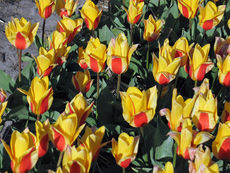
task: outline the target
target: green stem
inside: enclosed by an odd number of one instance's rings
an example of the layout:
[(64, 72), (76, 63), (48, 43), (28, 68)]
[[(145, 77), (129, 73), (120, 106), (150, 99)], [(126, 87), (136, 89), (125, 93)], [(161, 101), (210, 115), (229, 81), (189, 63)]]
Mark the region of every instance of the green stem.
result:
[(148, 41), (148, 48), (146, 58), (146, 68), (148, 71), (149, 67), (149, 53), (150, 45)]
[(177, 152), (176, 154), (177, 148), (177, 143), (175, 141), (174, 145), (174, 149), (173, 158), (173, 166), (175, 169), (176, 164)]
[(120, 86), (121, 78), (121, 74), (119, 74), (118, 77), (117, 85), (116, 94), (118, 100), (119, 97)]
[(43, 20), (42, 34), (42, 44), (44, 47), (44, 41), (45, 29), (46, 19)]
[(61, 162), (64, 152), (61, 152), (59, 156), (58, 162), (57, 165), (57, 170), (59, 166), (60, 166)]
[(197, 80), (193, 81), (196, 83), (194, 84), (196, 88), (197, 86)]
[(19, 82), (21, 82), (21, 60), (22, 54), (22, 50), (19, 49), (17, 50), (18, 54), (19, 68)]
[(161, 96), (163, 86), (159, 84), (158, 87), (158, 95), (157, 100), (159, 100)]
[(133, 43), (133, 24), (130, 24), (130, 32), (131, 44)]
[(122, 172), (125, 173), (125, 168), (122, 168)]
[(144, 132), (143, 127), (140, 127), (140, 132), (143, 139), (144, 137)]
[(39, 122), (40, 118), (40, 115), (37, 115), (37, 119)]
[(99, 96), (99, 71), (97, 74), (97, 99)]
[(189, 23), (190, 35), (193, 41), (192, 30), (192, 19), (189, 19)]

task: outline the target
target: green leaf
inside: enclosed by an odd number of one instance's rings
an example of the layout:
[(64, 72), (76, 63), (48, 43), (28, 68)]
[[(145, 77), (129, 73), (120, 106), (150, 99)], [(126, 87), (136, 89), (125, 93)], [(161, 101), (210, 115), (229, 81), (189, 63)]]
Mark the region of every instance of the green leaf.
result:
[(181, 77), (186, 79), (188, 76), (189, 75), (185, 72), (184, 68), (180, 68), (179, 70), (178, 77)]
[(36, 118), (34, 116), (30, 116), (29, 112), (29, 108), (27, 106), (23, 105), (16, 107), (11, 110), (8, 114), (9, 115), (7, 115), (9, 119), (20, 120), (29, 120), (36, 121)]
[(11, 77), (7, 74), (1, 70), (0, 71), (0, 88), (1, 88), (10, 93), (14, 92), (13, 91), (13, 90), (15, 83)]
[(168, 137), (161, 145), (156, 147), (155, 158), (157, 160), (163, 159), (166, 158), (172, 158), (173, 156), (173, 143), (174, 143), (172, 138), (170, 137)]
[(110, 30), (107, 25), (105, 25), (100, 29), (99, 30), (99, 38), (101, 42), (106, 42), (108, 44), (109, 43), (111, 39), (115, 37), (114, 35)]
[(37, 34), (35, 37), (35, 44), (38, 49), (38, 51), (41, 46), (42, 48), (42, 43), (40, 38), (39, 38)]

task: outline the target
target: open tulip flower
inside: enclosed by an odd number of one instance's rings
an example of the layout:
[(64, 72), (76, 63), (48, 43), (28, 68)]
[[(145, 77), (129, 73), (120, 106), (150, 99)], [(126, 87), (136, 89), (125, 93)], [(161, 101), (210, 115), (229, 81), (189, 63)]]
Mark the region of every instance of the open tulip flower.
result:
[(78, 71), (72, 78), (72, 82), (74, 86), (79, 92), (86, 93), (89, 91), (93, 82), (93, 80), (91, 80), (90, 72), (87, 70), (83, 71), (85, 72)]
[(80, 19), (72, 19), (67, 17), (63, 17), (63, 19), (58, 22), (57, 29), (60, 32), (66, 32), (66, 36), (69, 44), (72, 40), (73, 40), (77, 33), (79, 33), (81, 31), (83, 23), (83, 19), (79, 18)]
[(153, 171), (152, 173), (174, 173), (174, 171), (173, 164), (170, 162), (166, 162), (165, 167), (164, 169), (163, 169), (158, 166), (154, 166)]
[(76, 148), (75, 146), (70, 147), (69, 145), (64, 153), (62, 165), (63, 167), (63, 173), (89, 173), (89, 172), (91, 165), (92, 161), (92, 157), (88, 150), (83, 145), (82, 147), (81, 145)]
[(221, 5), (217, 7), (216, 4), (210, 1), (208, 1), (205, 7), (201, 6), (200, 7), (200, 13), (198, 17), (199, 17), (199, 25), (205, 30), (209, 30), (213, 28), (214, 27), (219, 24), (223, 17), (226, 5)]
[(2, 121), (2, 116), (7, 106), (8, 101), (7, 103), (7, 101), (1, 103), (0, 101), (0, 125)]
[(0, 103), (3, 103), (7, 97), (7, 95), (5, 91), (1, 88), (0, 89)]
[(185, 71), (188, 73), (192, 80), (197, 81), (202, 81), (205, 76), (205, 74), (209, 72), (213, 67), (214, 65), (212, 61), (210, 60), (208, 56), (210, 48), (210, 44), (206, 44), (206, 45), (202, 47), (198, 44), (196, 44), (194, 50), (191, 50), (190, 53), (189, 60), (187, 64), (185, 66)]
[(226, 39), (224, 39), (220, 37), (217, 37), (215, 38), (214, 49), (215, 54), (218, 54), (222, 57), (226, 57), (230, 52), (230, 36)]
[(49, 76), (52, 71), (52, 69), (56, 66), (55, 61), (55, 51), (56, 50), (52, 49), (48, 51), (46, 51), (46, 49), (42, 47), (40, 47), (39, 50), (39, 56), (36, 58), (35, 59), (37, 66), (37, 72), (39, 75), (40, 76)]
[(82, 93), (77, 94), (73, 99), (72, 99), (70, 103), (68, 102), (66, 105), (65, 113), (68, 114), (76, 113), (78, 117), (78, 120), (80, 125), (84, 124), (85, 121), (88, 116), (91, 112), (92, 110), (93, 104), (92, 102), (89, 106), (87, 103), (87, 102)]
[(127, 19), (130, 24), (136, 24), (139, 20), (143, 12), (144, 2), (145, 1), (141, 1), (131, 0), (129, 2), (129, 6), (128, 11), (125, 7), (124, 10), (126, 11), (127, 15)]
[(130, 47), (129, 47), (127, 38), (126, 37), (124, 33), (120, 33), (117, 37), (115, 41), (115, 39), (111, 39), (110, 43), (109, 43), (107, 52), (108, 55), (107, 60), (107, 64), (111, 70), (115, 73), (119, 75), (127, 71), (128, 69), (133, 52), (137, 49), (138, 44), (133, 45)]
[(149, 15), (149, 18), (146, 20), (144, 20), (144, 25), (145, 25), (144, 29), (144, 33), (143, 36), (144, 40), (148, 41), (149, 42), (156, 40), (159, 36), (163, 25), (165, 23), (164, 20), (160, 20), (160, 19), (156, 21), (154, 19), (152, 15)]
[(51, 107), (53, 100), (53, 90), (51, 86), (51, 88), (47, 88), (49, 87), (49, 79), (46, 75), (46, 77), (40, 78), (36, 77), (32, 80), (31, 85), (29, 91), (26, 91), (20, 88), (18, 88), (19, 91), (24, 94), (27, 95), (27, 100), (31, 109), (31, 110), (34, 114), (38, 115), (38, 117), (45, 112)]
[(72, 15), (75, 11), (77, 7), (78, 3), (78, 1), (72, 0), (57, 0), (56, 3), (56, 13), (62, 18), (64, 17), (62, 16), (71, 17)]
[(190, 119), (185, 119), (187, 120), (183, 121), (182, 129), (180, 133), (175, 131), (172, 131), (167, 134), (172, 137), (176, 142), (178, 146), (177, 150), (177, 154), (181, 156), (185, 159), (189, 159), (193, 160), (194, 154), (194, 150), (195, 152), (196, 148), (198, 145), (208, 141), (209, 140), (213, 138), (213, 137), (210, 133), (206, 132), (199, 132), (192, 130), (192, 124)]
[(121, 133), (118, 138), (118, 143), (113, 137), (112, 142), (112, 151), (111, 151), (113, 155), (116, 160), (116, 163), (123, 168), (127, 168), (133, 160), (135, 160), (138, 150), (139, 141), (139, 137), (135, 137), (129, 136), (129, 135), (125, 133)]
[(94, 4), (94, 2), (90, 0), (86, 0), (81, 10), (80, 9), (81, 16), (84, 20), (88, 29), (91, 30), (95, 30), (97, 28), (101, 18), (102, 14), (102, 10), (99, 11), (98, 7)]
[(169, 41), (167, 38), (164, 42), (164, 44), (161, 48), (159, 44), (159, 58), (153, 53), (152, 57), (153, 59), (153, 76), (156, 82), (157, 82), (161, 85), (165, 85), (172, 81), (175, 78), (180, 66), (181, 62), (181, 57), (174, 57), (174, 55), (172, 53), (172, 49), (170, 45), (169, 46)]
[(11, 168), (13, 172), (14, 173), (25, 173), (32, 169), (35, 165), (38, 159), (38, 151), (35, 146), (36, 138), (33, 133), (30, 132), (28, 128), (27, 128), (21, 133), (17, 131), (18, 130), (13, 131), (10, 141), (10, 146), (3, 140), (2, 139), (2, 143), (9, 156), (11, 160)]
[(213, 161), (211, 159), (211, 154), (210, 149), (206, 146), (205, 145), (205, 150), (203, 150), (203, 146), (201, 144), (197, 149), (195, 154), (195, 158), (194, 162), (190, 161), (189, 162), (189, 173), (202, 172), (206, 172), (219, 173), (218, 163), (213, 163)]
[(219, 70), (218, 75), (220, 84), (224, 85), (225, 86), (230, 86), (230, 55), (228, 55), (225, 57), (221, 57), (221, 56), (217, 54), (216, 56), (217, 60), (217, 66)]
[(222, 160), (229, 161), (230, 161), (230, 124), (229, 122), (225, 122), (224, 124), (220, 123), (219, 126), (217, 134), (215, 139), (212, 144), (212, 151), (215, 157)]
[(87, 69), (88, 67), (85, 60), (84, 53), (85, 53), (83, 47), (79, 47), (78, 52), (78, 58), (77, 62), (82, 69)]
[(18, 49), (23, 50), (29, 47), (34, 41), (39, 25), (39, 23), (37, 23), (33, 24), (33, 25), (24, 18), (23, 17), (19, 20), (18, 18), (12, 18), (12, 21), (5, 25), (5, 32), (6, 36), (10, 43), (16, 47)]
[(51, 15), (55, 9), (55, 0), (35, 0), (37, 8), (38, 8), (38, 12), (40, 16), (44, 19), (45, 19), (51, 16)]
[(60, 114), (57, 120), (53, 125), (49, 125), (49, 137), (52, 142), (57, 149), (62, 152), (66, 150), (67, 146), (72, 146), (72, 145), (76, 139), (83, 129), (85, 125), (86, 124), (84, 124), (80, 126), (79, 123), (78, 117), (76, 113), (75, 113), (67, 115), (61, 114)]
[(203, 0), (178, 0), (178, 6), (179, 10), (183, 16), (189, 19), (191, 19), (195, 17), (197, 13), (199, 5), (201, 4)]
[(141, 127), (146, 124), (150, 122), (154, 117), (157, 104), (157, 90), (156, 86), (152, 87), (145, 91), (144, 89), (142, 92), (137, 88), (135, 87), (129, 87), (127, 91), (128, 92), (120, 92), (122, 106), (123, 112), (123, 116), (126, 122), (127, 121), (131, 126), (136, 127)]
[(221, 115), (221, 122), (224, 123), (228, 121), (230, 121), (230, 102), (226, 101), (224, 105), (224, 109)]

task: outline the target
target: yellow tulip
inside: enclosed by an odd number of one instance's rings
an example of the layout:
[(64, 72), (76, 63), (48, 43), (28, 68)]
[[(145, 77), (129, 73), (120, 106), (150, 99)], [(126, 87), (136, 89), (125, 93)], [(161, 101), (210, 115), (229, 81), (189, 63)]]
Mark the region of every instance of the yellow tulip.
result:
[(158, 59), (154, 53), (152, 57), (153, 59), (153, 76), (156, 82), (157, 82), (161, 85), (163, 85), (167, 84), (173, 80), (175, 78), (180, 66), (181, 62), (181, 57), (173, 57), (172, 53), (172, 49), (170, 45), (169, 46), (169, 41), (167, 38), (164, 42), (164, 44), (161, 48), (159, 44), (159, 57)]
[(206, 44), (206, 45), (202, 47), (198, 44), (196, 44), (194, 50), (192, 50), (190, 51), (191, 55), (189, 57), (189, 63), (187, 63), (185, 67), (185, 71), (188, 73), (192, 80), (197, 81), (202, 81), (206, 73), (207, 73), (212, 69), (214, 65), (212, 61), (210, 60), (208, 56), (210, 48), (210, 44)]
[(98, 73), (104, 70), (106, 58), (107, 58), (106, 49), (106, 45), (100, 43), (100, 42), (99, 38), (95, 38), (91, 37), (84, 52), (84, 55), (85, 61), (88, 67), (92, 69), (94, 72)]
[(162, 29), (163, 24), (165, 23), (164, 20), (160, 20), (160, 19), (156, 21), (154, 19), (152, 15), (149, 15), (149, 18), (146, 20), (144, 20), (144, 25), (145, 25), (144, 29), (144, 33), (143, 36), (144, 40), (148, 41), (149, 42), (156, 40), (159, 36)]
[(91, 80), (90, 72), (87, 70), (83, 71), (85, 72), (78, 71), (72, 78), (72, 82), (74, 86), (79, 92), (86, 93), (89, 91), (93, 82), (93, 80)]
[(221, 122), (224, 123), (228, 121), (230, 121), (230, 102), (226, 101), (224, 105), (224, 109), (221, 115)]
[(117, 37), (116, 40), (114, 39), (111, 40), (108, 46), (107, 55), (108, 55), (107, 60), (107, 64), (112, 71), (117, 74), (121, 74), (127, 71), (128, 69), (133, 52), (137, 49), (138, 44), (133, 45), (130, 47), (129, 47), (127, 38), (126, 37), (124, 33), (120, 33)]
[(129, 2), (129, 6), (128, 11), (125, 7), (124, 10), (126, 11), (127, 15), (127, 19), (130, 24), (136, 24), (139, 20), (143, 12), (144, 2), (145, 1), (139, 1), (141, 2), (137, 1), (131, 0)]
[(7, 97), (7, 95), (5, 91), (1, 88), (0, 89), (0, 103), (3, 103)]
[(36, 138), (33, 133), (30, 132), (28, 128), (21, 133), (15, 130), (12, 134), (11, 137), (10, 142), (10, 146), (3, 140), (2, 139), (2, 143), (9, 156), (11, 160), (11, 168), (13, 172), (14, 173), (24, 173), (32, 169), (35, 165), (38, 159), (38, 151), (35, 146)]
[(136, 127), (141, 127), (146, 124), (150, 122), (153, 118), (155, 114), (155, 110), (157, 105), (157, 90), (156, 86), (152, 87), (145, 91), (144, 89), (142, 92), (137, 88), (135, 87), (129, 87), (127, 91), (128, 92), (120, 92), (122, 106), (123, 112), (123, 117), (131, 126)]
[(91, 30), (95, 30), (97, 28), (101, 18), (102, 14), (102, 10), (99, 11), (98, 7), (94, 4), (94, 2), (90, 0), (86, 0), (81, 10), (80, 9), (81, 16), (84, 20), (88, 29)]
[(215, 173), (219, 173), (218, 163), (213, 163), (213, 161), (211, 159), (211, 154), (210, 149), (206, 146), (205, 145), (205, 150), (203, 150), (203, 146), (201, 144), (196, 151), (195, 155), (195, 159), (194, 162), (190, 161), (189, 164), (189, 173), (200, 172), (208, 173), (209, 172)]
[(87, 69), (88, 67), (86, 63), (84, 55), (85, 51), (84, 51), (83, 47), (79, 47), (78, 52), (78, 58), (77, 62), (82, 69)]
[(86, 124), (84, 124), (80, 126), (79, 123), (78, 117), (76, 113), (71, 114), (67, 115), (60, 114), (56, 122), (52, 125), (50, 125), (49, 132), (49, 137), (52, 142), (57, 149), (62, 152), (66, 150), (67, 146), (72, 146), (72, 145), (76, 139), (83, 129), (85, 125)]
[(37, 115), (40, 115), (47, 111), (51, 106), (53, 101), (53, 90), (51, 86), (51, 88), (47, 88), (49, 87), (49, 79), (46, 75), (46, 77), (40, 78), (36, 77), (32, 80), (30, 88), (28, 92), (20, 88), (18, 88), (19, 91), (24, 94), (27, 95), (27, 100), (31, 109), (32, 112)]
[(58, 20), (57, 29), (60, 32), (65, 32), (66, 34), (66, 36), (69, 44), (72, 40), (73, 40), (77, 33), (79, 33), (81, 31), (83, 23), (83, 19), (79, 18), (80, 19), (74, 19), (76, 20), (67, 17), (63, 17), (63, 19), (59, 21)]
[(1, 103), (0, 101), (0, 125), (2, 121), (2, 116), (6, 108), (8, 101), (3, 102)]
[(87, 103), (87, 102), (82, 93), (77, 94), (73, 99), (72, 99), (70, 103), (68, 102), (66, 105), (65, 113), (68, 114), (76, 113), (78, 117), (78, 121), (80, 125), (84, 124), (85, 121), (89, 114), (91, 113), (93, 105), (93, 101), (89, 106)]
[(54, 67), (56, 66), (55, 63), (55, 51), (56, 50), (52, 49), (48, 51), (47, 51), (42, 47), (40, 47), (39, 50), (39, 56), (35, 59), (37, 66), (37, 72), (39, 75), (40, 76), (49, 76), (49, 75)]
[(228, 27), (230, 30), (230, 18), (228, 21)]
[(12, 18), (12, 21), (5, 25), (5, 32), (6, 36), (10, 43), (16, 47), (18, 49), (23, 50), (29, 47), (34, 41), (39, 25), (39, 23), (37, 23), (33, 24), (33, 25), (24, 18), (22, 17), (20, 20), (16, 18)]
[(219, 70), (218, 75), (220, 84), (221, 84), (228, 87), (229, 85), (230, 87), (230, 66), (229, 68), (230, 64), (230, 55), (228, 55), (225, 57), (221, 57), (221, 56), (217, 54), (216, 56), (217, 60), (217, 66)]
[(113, 137), (112, 142), (112, 151), (111, 151), (113, 155), (116, 160), (116, 163), (123, 168), (127, 168), (133, 160), (135, 160), (138, 150), (139, 141), (139, 137), (135, 137), (129, 136), (129, 135), (125, 133), (121, 133), (118, 138), (118, 143)]
[(165, 167), (165, 169), (163, 169), (157, 166), (154, 166), (153, 171), (152, 173), (174, 173), (174, 169), (172, 163), (170, 162), (166, 162)]
[(190, 19), (195, 17), (197, 13), (199, 5), (201, 4), (203, 0), (178, 0), (178, 6), (179, 10), (183, 16)]
[(75, 11), (77, 7), (78, 3), (78, 1), (72, 0), (57, 0), (56, 3), (56, 13), (63, 18), (63, 16), (69, 17), (73, 16), (72, 15)]
[(209, 30), (218, 25), (223, 17), (226, 5), (221, 5), (217, 7), (216, 4), (210, 1), (208, 1), (205, 7), (201, 6), (200, 7), (200, 13), (198, 17), (199, 17), (199, 25), (205, 30)]
[(69, 147), (67, 147), (67, 149), (64, 153), (62, 165), (63, 165), (63, 173), (76, 173), (74, 172), (81, 173), (88, 173), (90, 169), (92, 160), (92, 157), (88, 150), (83, 145), (82, 147), (81, 145), (76, 148), (75, 146)]
[(225, 122), (224, 124), (220, 123), (219, 126), (217, 134), (215, 139), (212, 144), (212, 151), (215, 157), (222, 160), (229, 161), (230, 161), (230, 124), (229, 122)]
[(226, 39), (224, 39), (220, 37), (216, 37), (214, 45), (214, 50), (215, 54), (218, 54), (222, 57), (226, 57), (230, 52), (230, 36)]
[(37, 8), (38, 8), (38, 12), (41, 17), (45, 19), (51, 16), (51, 15), (55, 9), (55, 0), (35, 0)]

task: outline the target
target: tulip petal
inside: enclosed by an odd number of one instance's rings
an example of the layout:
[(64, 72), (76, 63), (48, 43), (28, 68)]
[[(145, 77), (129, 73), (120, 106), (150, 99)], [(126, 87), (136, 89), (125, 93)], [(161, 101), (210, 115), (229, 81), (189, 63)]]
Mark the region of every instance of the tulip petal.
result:
[(15, 45), (15, 47), (18, 49), (22, 50), (26, 49), (26, 40), (24, 36), (19, 32), (16, 34)]
[(123, 168), (127, 168), (130, 164), (132, 160), (130, 159), (132, 158), (129, 158), (125, 160), (121, 162), (120, 161), (120, 166)]
[(66, 147), (66, 144), (64, 136), (53, 127), (52, 128), (52, 129), (54, 133), (53, 139), (54, 143), (54, 144), (59, 151), (64, 151)]
[(203, 29), (207, 31), (208, 30), (212, 29), (214, 25), (213, 24), (213, 19), (211, 19), (206, 21), (205, 21), (202, 27), (203, 27)]
[(227, 160), (230, 161), (230, 156), (229, 158), (230, 154), (230, 137), (226, 138), (225, 138), (221, 146), (220, 145), (219, 155), (218, 153), (219, 158), (223, 160)]
[(147, 124), (148, 120), (147, 116), (145, 112), (142, 112), (134, 116), (134, 123), (135, 127), (141, 127), (146, 124)]

